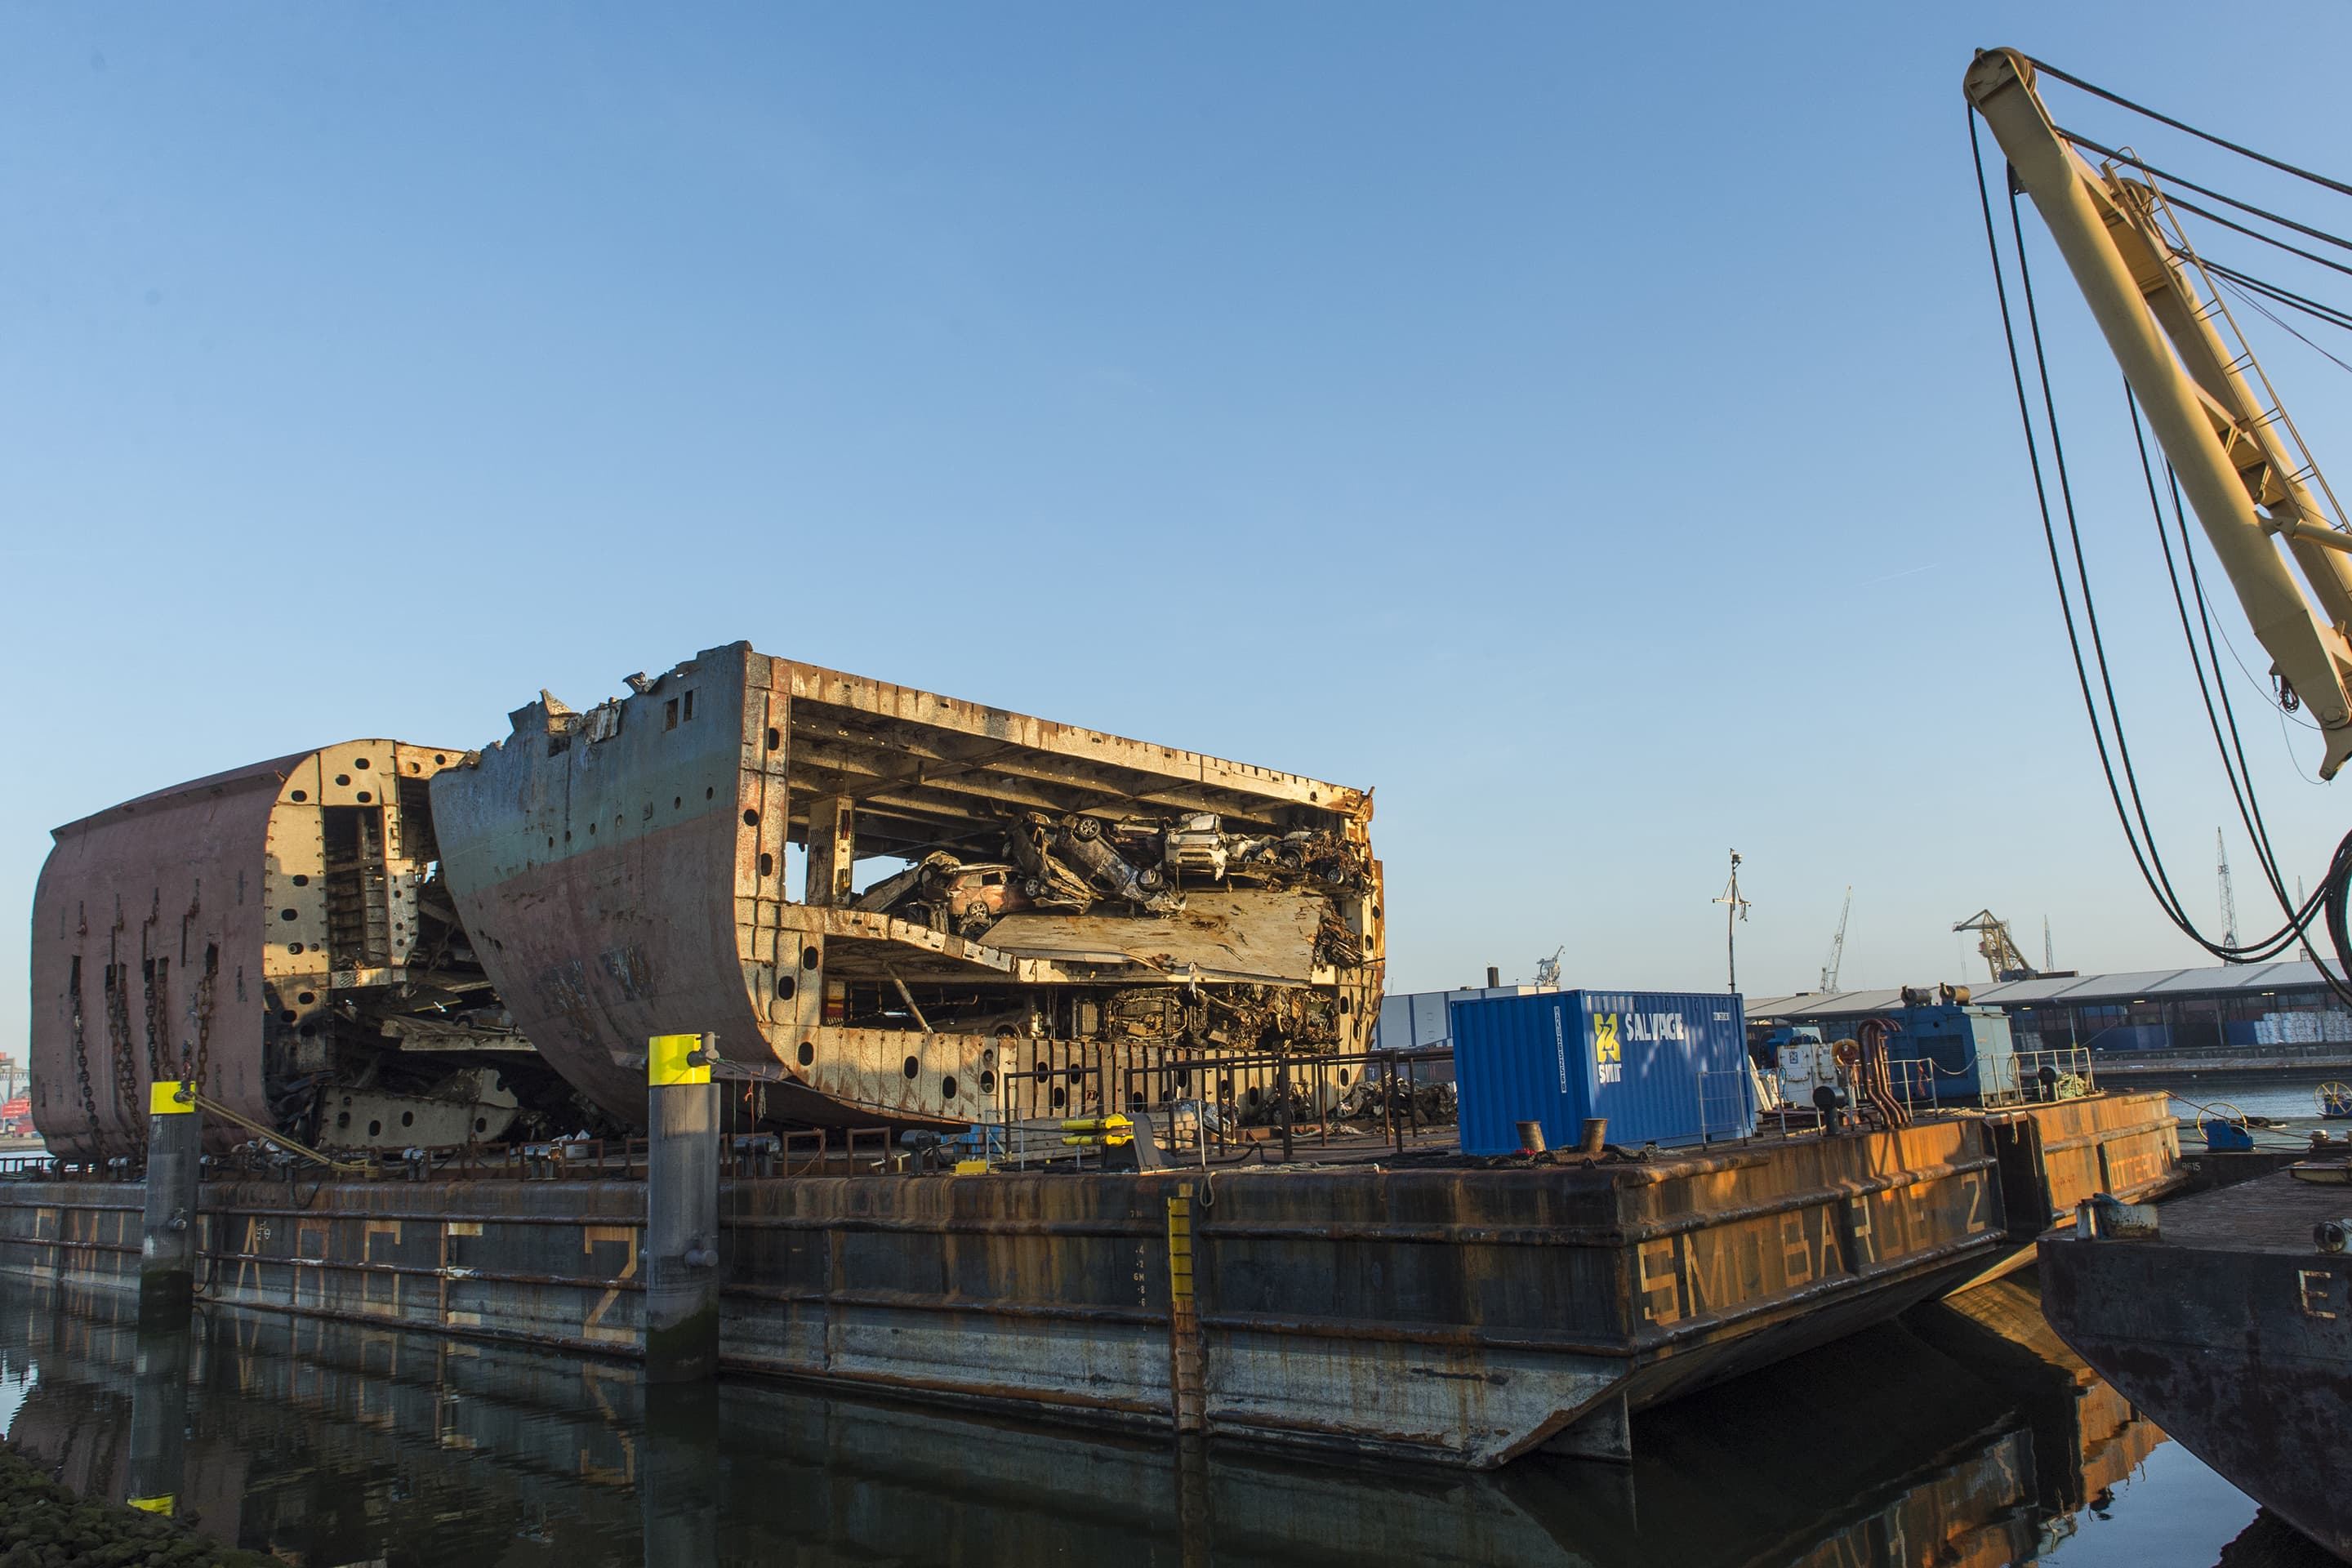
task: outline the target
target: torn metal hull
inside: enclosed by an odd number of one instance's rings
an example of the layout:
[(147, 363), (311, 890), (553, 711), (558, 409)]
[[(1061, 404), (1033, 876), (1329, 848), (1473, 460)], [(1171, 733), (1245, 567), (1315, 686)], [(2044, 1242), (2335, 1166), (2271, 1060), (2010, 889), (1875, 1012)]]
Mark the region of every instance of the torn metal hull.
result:
[[(515, 713), (512, 736), (433, 782), (444, 869), (485, 965), (531, 1041), (607, 1115), (642, 1121), (644, 1040), (655, 1033), (714, 1033), (724, 1057), (767, 1071), (762, 1108), (770, 1121), (816, 1124), (982, 1121), (1032, 1113), (1024, 1100), (1102, 1047), (1171, 1052), (1260, 1047), (1361, 1050), (1377, 1016), (1382, 945), (1379, 866), (1369, 854), (1370, 797), (1318, 781), (1009, 712), (761, 655), (740, 644), (712, 650), (584, 714), (546, 698)], [(859, 860), (904, 868), (860, 895)], [(805, 858), (802, 887), (788, 888), (788, 850)]]
[[(79, 1162), (136, 1157), (146, 1148), (147, 1086), (157, 1079), (194, 1079), (203, 1093), (260, 1127), (303, 1123), (304, 1135), (349, 1148), (367, 1145), (366, 1121), (391, 1124), (378, 1142), (460, 1142), (511, 1119), (512, 1096), (474, 1116), (472, 1097), (360, 1089), (350, 1057), (400, 1049), (393, 1031), (419, 1012), (432, 1016), (446, 1048), (479, 1047), (488, 1037), (463, 1023), (469, 984), (484, 990), (426, 877), (435, 856), (425, 782), (465, 752), (365, 739), (280, 758), (148, 795), (59, 828), (36, 889), (31, 936), (31, 1100), (34, 1122), (55, 1154)], [(358, 1123), (333, 1126), (331, 1099), (349, 1089)], [(215, 1148), (249, 1135), (222, 1120), (207, 1119)], [(487, 1043), (528, 1050), (511, 1035)], [(425, 1080), (457, 1069), (440, 1060)]]

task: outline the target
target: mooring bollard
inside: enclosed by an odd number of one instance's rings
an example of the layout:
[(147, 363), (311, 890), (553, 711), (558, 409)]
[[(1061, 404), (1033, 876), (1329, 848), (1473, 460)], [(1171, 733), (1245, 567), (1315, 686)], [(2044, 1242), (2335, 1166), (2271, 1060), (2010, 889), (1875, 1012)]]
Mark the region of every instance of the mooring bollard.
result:
[(718, 1131), (719, 1091), (709, 1066), (716, 1046), (710, 1036), (676, 1035), (652, 1037), (648, 1043), (649, 1143), (645, 1256), (644, 1342), (647, 1379), (656, 1383), (688, 1382), (711, 1377), (716, 1372), (719, 1346), (718, 1226), (719, 1163)]
[(186, 1323), (192, 1310), (202, 1125), (192, 1087), (176, 1080), (157, 1080), (150, 1088), (150, 1136), (144, 1184), (139, 1318), (142, 1328), (172, 1330)]

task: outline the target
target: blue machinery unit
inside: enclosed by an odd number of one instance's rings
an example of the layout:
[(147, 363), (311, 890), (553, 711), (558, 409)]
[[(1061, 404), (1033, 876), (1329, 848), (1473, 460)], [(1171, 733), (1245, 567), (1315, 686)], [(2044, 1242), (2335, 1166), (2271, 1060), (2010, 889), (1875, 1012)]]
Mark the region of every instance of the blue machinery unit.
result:
[(1517, 1122), (1539, 1121), (1549, 1148), (1573, 1147), (1587, 1118), (1605, 1118), (1607, 1142), (1622, 1146), (1692, 1144), (1752, 1133), (1756, 1109), (1738, 995), (1574, 991), (1458, 1000), (1452, 1007), (1462, 1147), (1469, 1154), (1505, 1154), (1520, 1149)]
[[(1986, 1097), (2017, 1091), (2021, 1087), (2010, 1019), (2000, 1008), (1941, 1002), (1895, 1008), (1888, 1016), (1897, 1026), (1886, 1042), (1890, 1062), (1933, 1063), (1934, 1099), (1983, 1100)], [(1915, 1089), (1925, 1089), (1927, 1080), (1915, 1078)]]

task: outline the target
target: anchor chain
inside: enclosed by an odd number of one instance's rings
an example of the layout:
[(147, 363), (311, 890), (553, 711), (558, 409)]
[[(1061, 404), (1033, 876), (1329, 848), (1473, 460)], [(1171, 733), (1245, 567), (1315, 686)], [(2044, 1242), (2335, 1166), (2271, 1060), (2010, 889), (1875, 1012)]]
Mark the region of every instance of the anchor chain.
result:
[(199, 1093), (204, 1090), (207, 1076), (210, 1032), (218, 965), (217, 947), (207, 947), (205, 967), (197, 984), (194, 1004), (196, 1037), (193, 1059), (184, 1045), (180, 1075), (183, 1081), (193, 1084)]
[(119, 1120), (125, 1128), (136, 1125), (137, 1076), (131, 1056), (131, 1033), (127, 997), (128, 984), (127, 963), (109, 963), (105, 983), (108, 1032)]
[(159, 1011), (162, 1005), (158, 985), (159, 972), (163, 972), (166, 990), (168, 986), (167, 959), (147, 958), (142, 961), (142, 1003), (145, 1030), (145, 1040), (150, 1082), (163, 1076), (158, 1035), (169, 1032), (167, 1023), (159, 1031)]
[(106, 1157), (107, 1141), (101, 1130), (87, 1057), (85, 1014), (81, 983), (81, 963), (78, 956), (73, 960), (69, 985), (71, 1031), (75, 1070), (79, 1098), (89, 1124), (93, 1148), (101, 1163)]

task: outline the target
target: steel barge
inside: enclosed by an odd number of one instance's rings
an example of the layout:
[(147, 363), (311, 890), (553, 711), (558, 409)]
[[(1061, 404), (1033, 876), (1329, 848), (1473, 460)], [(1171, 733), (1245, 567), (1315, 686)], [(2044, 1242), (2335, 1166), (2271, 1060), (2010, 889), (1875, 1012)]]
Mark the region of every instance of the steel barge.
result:
[[(1129, 1428), (1184, 1431), (1307, 1450), (1489, 1468), (1535, 1449), (1625, 1458), (1632, 1413), (1850, 1332), (1989, 1273), (2075, 1198), (2139, 1168), (2143, 1193), (2166, 1184), (2172, 1124), (2154, 1097), (2095, 1097), (1989, 1116), (1951, 1114), (1897, 1130), (1789, 1137), (1595, 1163), (1335, 1165), (1194, 1171), (921, 1174), (773, 1173), (740, 1161), (721, 1192), (721, 1364), (728, 1369)], [(391, 1163), (376, 1179), (224, 1173), (205, 1184), (197, 1215), (200, 1300), (634, 1358), (644, 1336), (644, 1155), (623, 1144), (585, 1159), (512, 1151), (473, 1165)], [(51, 1179), (0, 1182), (0, 1271), (42, 1283), (133, 1292), (142, 1237), (139, 1186), (125, 1181)], [(835, 1149), (822, 1170), (854, 1170)]]
[(2352, 1266), (2343, 1249), (2352, 1208), (2352, 1171), (2341, 1165), (2291, 1170), (2170, 1204), (2125, 1228), (2105, 1223), (2106, 1205), (2092, 1205), (2074, 1230), (2053, 1233), (2039, 1244), (2044, 1309), (2053, 1326), (2098, 1373), (2190, 1451), (2317, 1543), (2352, 1562), (2352, 1487), (2338, 1457), (2352, 1422)]

